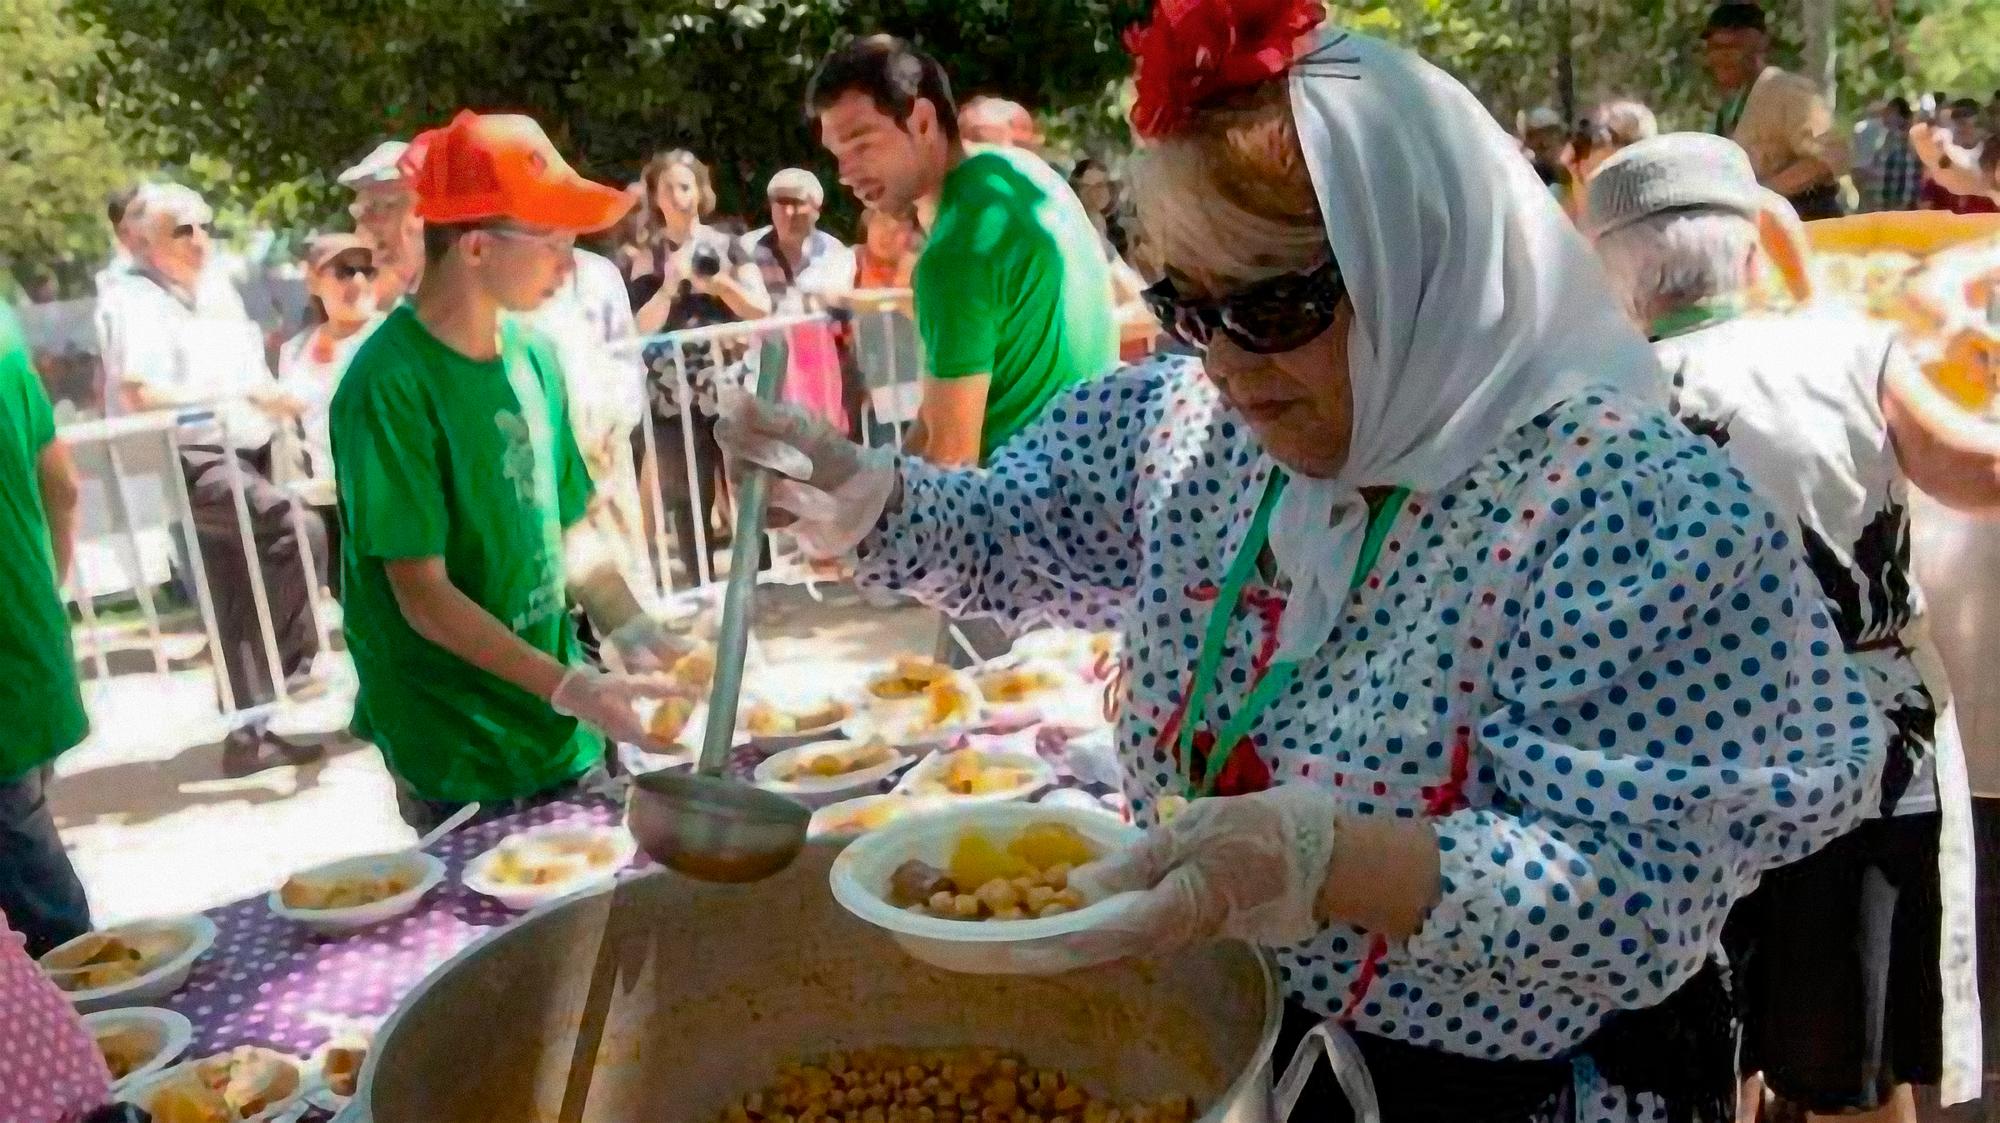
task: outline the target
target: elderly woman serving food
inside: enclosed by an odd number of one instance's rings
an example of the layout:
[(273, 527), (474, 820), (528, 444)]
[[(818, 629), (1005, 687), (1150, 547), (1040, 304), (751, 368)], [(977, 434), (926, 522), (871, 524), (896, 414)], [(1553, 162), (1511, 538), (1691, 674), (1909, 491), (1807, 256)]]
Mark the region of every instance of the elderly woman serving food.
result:
[[(1155, 360), (1079, 388), (976, 471), (951, 471), (852, 444), (796, 412), (734, 400), (725, 437), (734, 453), (785, 474), (771, 494), (811, 551), (859, 551), (863, 580), (907, 591), (943, 611), (1123, 628), (1127, 663), (1118, 740), (1144, 842), (1079, 874), (1100, 888), (1143, 890), (1130, 922), (1090, 930), (1032, 968), (1059, 970), (1231, 936), (1274, 948), (1298, 1027), (1333, 1018), (1352, 1029), (1388, 1119), (1722, 1118), (1733, 1109), (1728, 1001), (1710, 956), (1729, 906), (1769, 870), (1847, 830), (1874, 806), (1881, 735), (1789, 529), (1712, 449), (1669, 416), (1655, 359), (1612, 304), (1593, 258), (1486, 112), (1454, 79), (1396, 48), (1322, 28), (1316, 3), (1167, 4), (1133, 39), (1139, 58), (1135, 126), (1151, 150), (1133, 181), (1147, 231), (1163, 245), (1169, 276), (1150, 293), (1163, 324), (1203, 357)], [(1343, 1119), (1346, 1106), (1325, 1095), (1299, 1119)]]

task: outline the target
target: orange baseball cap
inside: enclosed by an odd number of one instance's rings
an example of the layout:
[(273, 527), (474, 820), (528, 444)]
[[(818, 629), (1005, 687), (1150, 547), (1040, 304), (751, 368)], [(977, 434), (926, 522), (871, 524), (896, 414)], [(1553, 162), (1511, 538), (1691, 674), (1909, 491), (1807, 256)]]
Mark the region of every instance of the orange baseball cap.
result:
[(595, 232), (616, 223), (634, 203), (623, 190), (586, 180), (564, 160), (535, 120), (522, 115), (481, 115), (465, 109), (447, 125), (418, 135), (400, 160), (401, 171), (418, 196), (417, 215), (428, 223), (455, 224), (501, 219), (579, 233)]

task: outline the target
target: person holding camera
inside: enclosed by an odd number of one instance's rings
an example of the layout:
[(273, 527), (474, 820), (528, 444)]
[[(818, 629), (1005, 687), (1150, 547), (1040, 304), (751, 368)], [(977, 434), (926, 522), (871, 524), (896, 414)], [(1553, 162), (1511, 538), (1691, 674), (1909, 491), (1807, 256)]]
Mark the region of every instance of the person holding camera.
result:
[[(771, 313), (771, 301), (759, 269), (737, 239), (703, 221), (715, 210), (715, 196), (708, 168), (688, 150), (678, 149), (657, 154), (643, 171), (646, 214), (642, 225), (642, 251), (635, 259), (627, 284), (641, 336), (760, 318)], [(705, 549), (697, 550), (695, 518), (709, 519), (723, 471), (714, 436), (716, 372), (728, 356), (709, 344), (686, 346), (677, 371), (673, 346), (647, 348), (654, 457), (649, 457), (644, 429), (634, 434), (634, 458), (640, 466), (642, 492), (656, 488), (675, 530), (676, 550), (687, 580), (695, 583), (714, 573), (713, 543), (702, 538)], [(644, 503), (649, 542), (653, 537), (654, 506)], [(682, 386), (691, 394), (683, 415)], [(706, 567), (697, 562), (706, 553)]]

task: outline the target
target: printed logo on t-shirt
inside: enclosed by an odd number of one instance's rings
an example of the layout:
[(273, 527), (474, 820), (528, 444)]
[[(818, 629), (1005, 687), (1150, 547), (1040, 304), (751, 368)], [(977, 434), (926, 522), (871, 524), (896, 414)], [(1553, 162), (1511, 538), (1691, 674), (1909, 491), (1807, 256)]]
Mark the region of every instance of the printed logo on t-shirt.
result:
[(517, 499), (525, 506), (534, 507), (538, 501), (535, 476), (536, 458), (527, 423), (520, 413), (503, 409), (496, 411), (494, 421), (506, 444), (503, 456), (503, 475), (514, 487)]

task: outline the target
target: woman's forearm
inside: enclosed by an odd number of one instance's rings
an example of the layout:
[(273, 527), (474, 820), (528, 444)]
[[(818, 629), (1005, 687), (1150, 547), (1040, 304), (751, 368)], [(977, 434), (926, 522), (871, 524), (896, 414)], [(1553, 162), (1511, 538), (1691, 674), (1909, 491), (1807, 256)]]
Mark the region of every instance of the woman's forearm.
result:
[(1440, 859), (1437, 835), (1426, 820), (1354, 816), (1341, 819), (1336, 828), (1334, 847), (1318, 903), (1317, 915), (1328, 923), (1345, 923), (1401, 942), (1419, 930), (1441, 893)]

